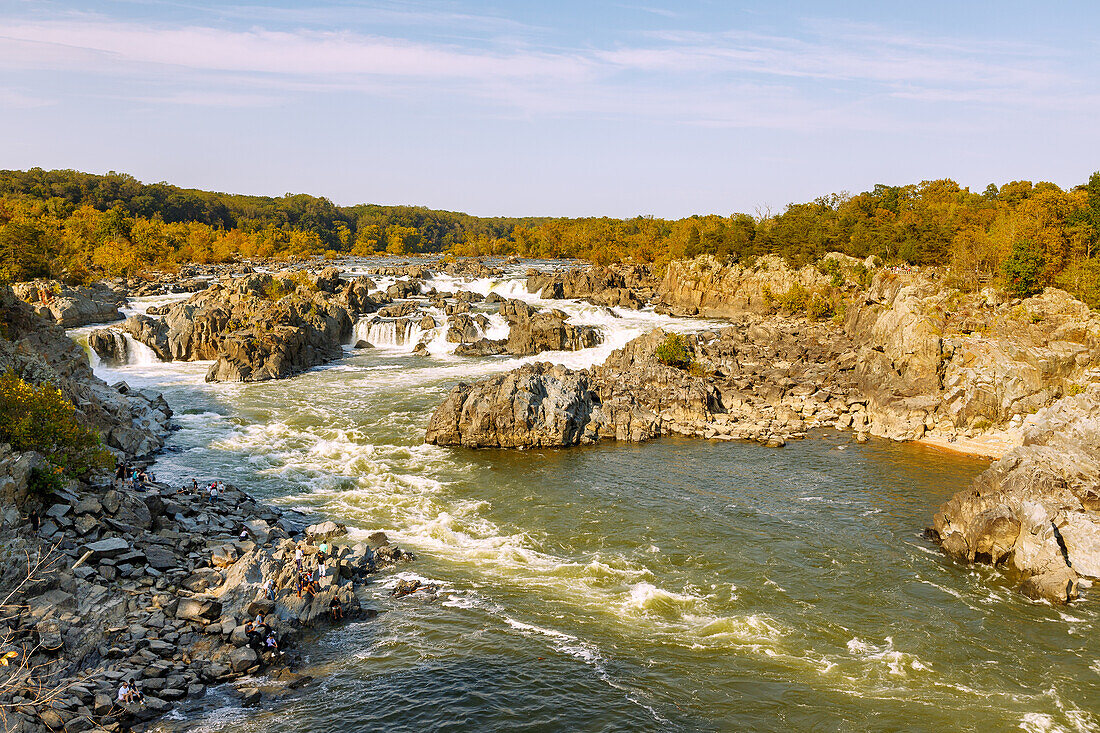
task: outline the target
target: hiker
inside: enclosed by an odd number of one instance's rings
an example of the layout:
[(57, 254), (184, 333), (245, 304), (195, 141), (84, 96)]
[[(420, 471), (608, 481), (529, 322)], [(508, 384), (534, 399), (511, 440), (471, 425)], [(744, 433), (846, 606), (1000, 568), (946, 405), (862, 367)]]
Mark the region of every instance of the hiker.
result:
[(199, 496), (199, 487), (196, 479), (192, 478), (192, 493)]
[(216, 482), (212, 483), (208, 494), (210, 503), (215, 504), (218, 497), (218, 482), (214, 481)]
[(276, 599), (274, 579), (270, 578), (265, 581), (263, 585), (263, 589), (265, 593), (267, 599), (272, 600)]
[(296, 546), (295, 553), (294, 557), (295, 557), (296, 568), (299, 573), (301, 573), (303, 569), (303, 552), (300, 546)]
[(318, 578), (322, 578), (326, 577), (327, 571), (327, 566), (325, 561), (321, 560), (318, 565)]
[(127, 468), (125, 462), (120, 462), (117, 467), (115, 477), (116, 488), (121, 488), (124, 484), (127, 474)]
[(128, 683), (124, 680), (118, 689), (117, 702), (121, 704), (127, 704), (131, 701), (132, 697), (131, 691)]
[(34, 506), (30, 511), (28, 519), (33, 531), (37, 533), (41, 525), (41, 518), (38, 507)]
[(300, 598), (302, 597), (305, 586), (303, 573), (299, 572), (296, 575), (296, 585), (297, 597)]
[(343, 612), (342, 605), (337, 596), (334, 595), (329, 604), (333, 622), (343, 619)]
[(326, 556), (329, 551), (329, 547), (325, 541), (322, 541), (318, 548), (318, 558), (320, 562), (324, 562), (326, 560)]
[(258, 629), (250, 619), (245, 626), (245, 631), (249, 647), (258, 654), (262, 652), (263, 636), (262, 632)]

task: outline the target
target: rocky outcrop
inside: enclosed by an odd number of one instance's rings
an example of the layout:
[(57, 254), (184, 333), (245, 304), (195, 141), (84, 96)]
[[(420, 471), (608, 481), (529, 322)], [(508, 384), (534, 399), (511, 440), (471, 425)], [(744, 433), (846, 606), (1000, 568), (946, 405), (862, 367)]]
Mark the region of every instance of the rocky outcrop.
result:
[(1063, 291), (1049, 288), (1044, 294), (1021, 301), (995, 300), (984, 294), (967, 295), (943, 286), (933, 271), (901, 273), (885, 271), (875, 276), (872, 286), (849, 306), (844, 328), (859, 348), (857, 367), (859, 387), (868, 398), (873, 434), (899, 439), (917, 439), (928, 433), (956, 435), (1022, 423), (1028, 416), (1084, 383), (1100, 378), (1100, 317)]
[(948, 554), (962, 560), (1001, 566), (1016, 578), (1027, 595), (1063, 603), (1078, 597), (1079, 578), (1100, 579), (1100, 385), (1092, 385), (1086, 393), (1062, 399), (1055, 406), (1041, 410), (1025, 433), (1022, 444), (981, 474), (970, 488), (954, 495), (935, 515), (933, 533)]
[(352, 315), (375, 310), (379, 302), (368, 294), (369, 285), (359, 280), (342, 281), (336, 268), (329, 268), (311, 280), (294, 274), (273, 277), (265, 274), (254, 274), (221, 282), (185, 301), (171, 305), (163, 316), (134, 315), (121, 327), (135, 339), (151, 347), (162, 360), (215, 360), (207, 375), (207, 381), (258, 381), (288, 377), (339, 357), (352, 331)]
[[(161, 716), (186, 699), (201, 697), (209, 687), (260, 672), (297, 686), (310, 680), (290, 670), (301, 663), (303, 631), (371, 617), (375, 612), (364, 607), (368, 577), (384, 566), (413, 557), (386, 541), (373, 546), (331, 540), (322, 577), (316, 546), (290, 536), (300, 532), (303, 517), (262, 505), (234, 487), (226, 487), (214, 504), (197, 494), (153, 483), (143, 493), (124, 488), (74, 486), (48, 498), (44, 522), (35, 534), (11, 505), (0, 516), (0, 539), (11, 551), (0, 564), (0, 588), (12, 604), (3, 645), (20, 653), (0, 674), (0, 697), (9, 729), (31, 731), (57, 730), (126, 729)], [(245, 625), (260, 614), (280, 646), (278, 654), (267, 652)], [(116, 702), (119, 682), (133, 678), (147, 699), (143, 706)], [(299, 594), (296, 550), (303, 551), (302, 570), (319, 576), (316, 587)], [(28, 558), (32, 569), (40, 560), (50, 569), (27, 576)], [(331, 611), (332, 598), (339, 599), (342, 613), (336, 618)]]
[[(761, 257), (750, 263), (723, 263), (708, 254), (691, 260), (677, 260), (669, 263), (657, 292), (660, 299), (675, 315), (714, 317), (735, 317), (745, 314), (770, 314), (776, 310), (776, 300), (798, 288), (808, 292), (820, 291), (831, 286), (832, 278), (816, 267), (810, 265), (794, 271), (781, 257), (774, 255)], [(853, 258), (845, 258), (842, 262), (848, 269), (855, 269), (859, 262)]]
[(118, 309), (127, 303), (126, 293), (111, 288), (102, 282), (83, 287), (70, 287), (55, 281), (39, 280), (19, 283), (12, 286), (17, 296), (32, 306), (38, 315), (63, 327), (68, 328), (120, 320), (124, 317)]
[(473, 384), (459, 384), (431, 418), (425, 439), (431, 444), (472, 447), (564, 447), (607, 439), (638, 441), (671, 434), (727, 439), (751, 439), (778, 445), (814, 426), (837, 425), (866, 430), (865, 401), (853, 387), (855, 354), (844, 334), (818, 324), (792, 320), (784, 330), (751, 317), (734, 327), (681, 337), (694, 363), (689, 369), (662, 364), (655, 353), (670, 335), (658, 329), (636, 339), (614, 352), (602, 366), (579, 371), (537, 363)]
[(159, 393), (149, 390), (131, 390), (125, 383), (109, 386), (93, 374), (86, 353), (67, 336), (62, 328), (40, 317), (7, 287), (0, 288), (0, 372), (10, 370), (33, 384), (49, 383), (57, 387), (67, 399), (76, 406), (77, 417), (100, 431), (107, 446), (120, 454), (131, 457), (148, 455), (160, 449), (170, 428), (171, 411)]
[(620, 265), (609, 267), (595, 266), (568, 270), (563, 272), (545, 272), (532, 269), (527, 272), (527, 291), (548, 299), (583, 299), (598, 305), (638, 308), (652, 297), (657, 283), (648, 268), (642, 265)]
[(602, 335), (599, 330), (591, 326), (567, 324), (567, 315), (561, 311), (540, 312), (522, 301), (511, 300), (500, 304), (499, 312), (509, 322), (510, 328), (505, 347), (508, 353), (519, 356), (534, 355), (544, 351), (575, 350), (593, 347), (602, 342)]
[(598, 409), (599, 403), (588, 374), (537, 362), (472, 385), (462, 384), (456, 387), (431, 418), (427, 433), (427, 442), (439, 445), (458, 445), (466, 447), (558, 447), (594, 442), (603, 421)]

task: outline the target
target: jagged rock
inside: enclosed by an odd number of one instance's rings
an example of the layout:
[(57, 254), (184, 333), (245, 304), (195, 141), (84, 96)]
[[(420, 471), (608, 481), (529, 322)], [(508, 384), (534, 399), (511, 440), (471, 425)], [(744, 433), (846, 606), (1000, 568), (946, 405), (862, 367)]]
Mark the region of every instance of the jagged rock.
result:
[(600, 425), (600, 420), (593, 415), (599, 411), (599, 400), (591, 388), (587, 374), (536, 362), (506, 374), (494, 377), (474, 385), (459, 384), (434, 414), (427, 430), (426, 441), (438, 445), (460, 445), (464, 447), (539, 447), (569, 446), (594, 439), (588, 427)]
[(116, 537), (102, 540), (90, 543), (84, 546), (84, 551), (93, 553), (90, 560), (95, 561), (104, 557), (110, 557), (122, 554), (130, 549), (130, 544), (127, 540)]
[(13, 289), (20, 298), (34, 307), (37, 314), (65, 328), (70, 328), (123, 319), (118, 307), (126, 303), (125, 294), (113, 290), (100, 282), (87, 287), (69, 287), (55, 281), (33, 281), (14, 284)]
[(195, 598), (181, 598), (174, 615), (179, 619), (195, 621), (210, 620), (218, 618), (222, 612), (222, 605), (220, 601), (208, 598), (195, 597)]
[(460, 343), (455, 349), (453, 353), (456, 355), (467, 356), (488, 356), (499, 355), (508, 353), (508, 339), (499, 339), (495, 340), (486, 338), (482, 338), (470, 343)]
[(229, 658), (230, 662), (230, 668), (235, 672), (243, 672), (257, 665), (259, 660), (257, 654), (248, 646), (236, 648), (230, 652)]
[(88, 334), (88, 346), (96, 353), (103, 362), (110, 364), (125, 364), (128, 358), (128, 346), (121, 332), (114, 329), (95, 329)]
[(306, 537), (313, 541), (318, 541), (330, 539), (347, 534), (347, 529), (345, 525), (331, 521), (321, 523), (309, 526), (306, 530)]
[(1067, 398), (1038, 413), (1023, 438), (1023, 444), (1003, 457), (976, 479), (972, 487), (954, 495), (934, 517), (934, 532), (946, 553), (969, 561), (996, 562), (1011, 557), (1013, 566), (1025, 579), (1023, 592), (1055, 602), (1065, 602), (1077, 596), (1077, 575), (1096, 577), (1100, 570), (1100, 513), (1091, 499), (1100, 481), (1100, 385), (1092, 385), (1085, 394)]

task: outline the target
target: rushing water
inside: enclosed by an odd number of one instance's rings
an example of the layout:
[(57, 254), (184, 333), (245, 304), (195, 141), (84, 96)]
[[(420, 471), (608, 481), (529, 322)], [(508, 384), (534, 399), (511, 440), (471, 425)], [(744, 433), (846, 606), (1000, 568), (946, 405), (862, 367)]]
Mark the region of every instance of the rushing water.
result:
[[(223, 696), (183, 725), (207, 731), (613, 730), (1096, 730), (1100, 722), (1100, 644), (1093, 631), (1097, 608), (1091, 599), (1064, 610), (1028, 601), (1003, 585), (991, 571), (952, 564), (921, 535), (935, 508), (987, 464), (917, 446), (875, 441), (860, 446), (834, 430), (774, 450), (754, 444), (675, 439), (559, 451), (464, 451), (423, 445), (426, 418), (456, 382), (515, 367), (517, 359), (449, 357), (439, 333), (415, 334), (430, 341), (428, 356), (411, 355), (412, 343), (387, 342), (377, 332), (378, 348), (348, 353), (343, 361), (284, 382), (204, 385), (205, 364), (137, 363), (99, 373), (164, 390), (180, 424), (156, 470), (164, 480), (222, 477), (284, 506), (304, 507), (354, 526), (353, 536), (381, 529), (421, 559), (377, 580), (383, 587), (401, 577), (427, 578), (443, 587), (437, 601), (378, 599), (381, 616), (322, 634), (307, 651), (309, 663), (325, 674), (304, 696), (245, 711)], [(556, 301), (575, 321), (601, 325), (609, 341), (596, 349), (537, 357), (584, 367), (652, 325), (688, 330), (709, 324)], [(434, 286), (496, 291), (531, 299), (514, 279), (468, 283), (440, 277)]]

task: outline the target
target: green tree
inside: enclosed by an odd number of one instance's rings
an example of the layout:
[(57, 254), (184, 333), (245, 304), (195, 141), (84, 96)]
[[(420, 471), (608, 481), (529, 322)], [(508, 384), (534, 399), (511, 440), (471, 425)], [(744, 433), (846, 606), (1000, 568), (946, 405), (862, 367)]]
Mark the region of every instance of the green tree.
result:
[(1013, 245), (1012, 251), (1003, 264), (1003, 268), (1006, 280), (1006, 289), (1020, 297), (1029, 297), (1040, 290), (1039, 277), (1043, 270), (1045, 262), (1041, 251), (1035, 247), (1031, 240), (1017, 240)]

